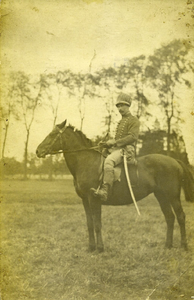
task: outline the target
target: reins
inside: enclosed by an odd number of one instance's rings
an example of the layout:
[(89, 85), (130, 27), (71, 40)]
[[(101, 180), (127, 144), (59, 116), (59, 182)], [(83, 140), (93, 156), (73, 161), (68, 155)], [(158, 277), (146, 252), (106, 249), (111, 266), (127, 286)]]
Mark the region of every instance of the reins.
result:
[(100, 153), (102, 152), (98, 151), (99, 147), (100, 146), (95, 146), (88, 148), (84, 148), (73, 150), (65, 150), (63, 151), (67, 153), (68, 152), (76, 152), (88, 150), (97, 150), (95, 151), (100, 152)]
[(51, 155), (65, 152), (66, 153), (76, 152), (90, 150), (94, 150), (102, 154), (99, 149), (99, 146), (96, 146), (88, 148), (84, 148), (73, 150), (61, 150), (57, 152), (51, 153)]

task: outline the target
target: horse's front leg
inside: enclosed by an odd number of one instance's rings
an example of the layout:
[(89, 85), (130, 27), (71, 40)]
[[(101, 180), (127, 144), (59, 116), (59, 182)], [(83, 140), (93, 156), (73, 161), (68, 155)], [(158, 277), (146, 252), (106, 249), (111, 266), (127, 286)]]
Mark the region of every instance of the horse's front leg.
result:
[(89, 200), (92, 213), (94, 223), (94, 227), (96, 235), (97, 243), (97, 249), (99, 252), (103, 252), (104, 251), (104, 247), (102, 238), (101, 227), (102, 229), (101, 220), (101, 202), (97, 199), (94, 197), (90, 196)]
[(94, 224), (93, 220), (92, 213), (89, 203), (88, 199), (86, 198), (87, 199), (82, 199), (82, 200), (84, 207), (86, 215), (88, 231), (89, 235), (89, 251), (93, 251), (97, 248), (96, 247), (94, 232)]

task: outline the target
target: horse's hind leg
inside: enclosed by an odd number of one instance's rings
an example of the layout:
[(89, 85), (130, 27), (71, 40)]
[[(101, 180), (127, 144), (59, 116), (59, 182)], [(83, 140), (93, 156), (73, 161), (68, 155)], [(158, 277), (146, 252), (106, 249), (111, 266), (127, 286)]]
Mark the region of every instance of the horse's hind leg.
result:
[(168, 198), (163, 193), (159, 192), (156, 192), (154, 193), (160, 205), (162, 211), (165, 217), (165, 218), (167, 225), (167, 231), (166, 242), (165, 246), (170, 249), (171, 247), (172, 249), (173, 241), (173, 237), (174, 223), (175, 217), (171, 207), (170, 201), (168, 201)]
[(97, 248), (96, 247), (94, 232), (94, 227), (92, 213), (89, 203), (88, 199), (82, 199), (82, 200), (84, 207), (86, 215), (88, 231), (89, 235), (89, 251), (93, 251)]
[(185, 214), (182, 207), (180, 200), (180, 197), (175, 198), (171, 199), (171, 204), (173, 208), (175, 213), (180, 227), (181, 239), (181, 247), (182, 247), (186, 250), (188, 249), (187, 244), (186, 236), (185, 221)]

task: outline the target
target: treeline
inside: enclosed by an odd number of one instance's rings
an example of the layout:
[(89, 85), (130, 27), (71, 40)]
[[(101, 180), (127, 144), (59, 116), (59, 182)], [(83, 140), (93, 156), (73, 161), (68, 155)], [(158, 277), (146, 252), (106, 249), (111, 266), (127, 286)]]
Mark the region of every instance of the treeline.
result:
[[(31, 153), (28, 156), (27, 170), (28, 178), (37, 179), (47, 179), (51, 180), (57, 178), (61, 178), (65, 175), (71, 175), (62, 154), (58, 154), (52, 157), (48, 157), (44, 159), (39, 159), (35, 154)], [(137, 146), (136, 153), (136, 157), (140, 156), (153, 153), (167, 154), (167, 140), (165, 131), (154, 129), (156, 130), (151, 131), (147, 131), (140, 134)], [(19, 178), (23, 178), (24, 170), (24, 162), (18, 162), (15, 158), (11, 158), (5, 157), (1, 162), (1, 168), (2, 174), (1, 178)], [(174, 130), (171, 135), (171, 145), (170, 156), (181, 160), (187, 164), (189, 163), (184, 141), (183, 137), (178, 135)], [(103, 136), (99, 136), (94, 139), (92, 144), (96, 145), (102, 140)]]
[[(130, 91), (133, 101), (133, 113), (140, 119), (142, 126), (141, 131), (144, 132), (148, 130), (153, 129), (156, 124), (162, 130), (166, 132), (166, 152), (170, 156), (171, 148), (171, 141), (172, 131), (181, 134), (179, 125), (181, 114), (178, 102), (180, 102), (180, 88), (184, 85), (187, 89), (191, 88), (190, 75), (194, 69), (193, 61), (190, 52), (192, 47), (189, 41), (183, 40), (174, 40), (168, 44), (162, 46), (154, 51), (153, 55), (147, 57), (144, 55), (132, 58), (126, 58), (123, 62), (116, 66), (102, 69), (92, 74), (92, 59), (87, 73), (74, 73), (70, 70), (59, 71), (55, 73), (41, 74), (36, 78), (29, 74), (22, 72), (14, 72), (8, 75), (6, 79), (3, 83), (2, 94), (2, 104), (1, 109), (4, 126), (4, 135), (2, 147), (2, 159), (5, 159), (5, 152), (11, 117), (15, 121), (23, 122), (26, 134), (25, 139), (23, 167), (24, 179), (26, 179), (29, 172), (29, 165), (32, 159), (29, 155), (29, 142), (33, 123), (37, 118), (38, 111), (42, 108), (46, 109), (52, 117), (52, 122), (51, 127), (55, 126), (61, 105), (65, 106), (75, 99), (77, 104), (76, 108), (79, 112), (80, 124), (80, 130), (82, 130), (84, 122), (87, 117), (86, 110), (86, 103), (92, 101), (96, 103), (100, 101), (103, 103), (105, 109), (101, 119), (104, 124), (104, 134), (111, 135), (111, 129), (114, 125), (115, 115), (115, 99), (119, 92), (124, 91)], [(160, 117), (152, 112), (159, 107)], [(50, 165), (53, 161), (50, 157)], [(181, 101), (186, 101), (186, 99), (181, 99)]]
[[(64, 159), (62, 155), (56, 155), (52, 161), (52, 165), (51, 166), (49, 157), (42, 160), (38, 159), (35, 155), (31, 154), (30, 157), (27, 167), (28, 178), (35, 178), (40, 179), (42, 178), (52, 179), (58, 176), (66, 175), (70, 175), (70, 173), (68, 169)], [(3, 178), (18, 178), (16, 177), (23, 178), (22, 174), (24, 174), (24, 163), (18, 161), (14, 158), (10, 158), (6, 157), (1, 162), (2, 179)], [(52, 167), (52, 176), (53, 177), (49, 178), (50, 173)]]

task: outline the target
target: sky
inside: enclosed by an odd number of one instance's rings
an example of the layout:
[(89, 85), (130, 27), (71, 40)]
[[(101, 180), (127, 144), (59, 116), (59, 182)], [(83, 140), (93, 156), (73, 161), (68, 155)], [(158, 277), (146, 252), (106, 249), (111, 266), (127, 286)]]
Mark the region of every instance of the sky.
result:
[[(194, 24), (194, 1), (182, 0), (109, 0), (31, 0), (2, 0), (1, 59), (2, 73), (13, 71), (23, 71), (29, 74), (36, 74), (54, 72), (60, 70), (69, 69), (75, 72), (88, 72), (92, 56), (96, 53), (95, 58), (92, 62), (92, 72), (108, 66), (118, 66), (127, 58), (131, 58), (142, 54), (149, 55), (163, 44), (171, 41), (176, 38), (193, 40)], [(194, 102), (191, 92), (186, 94), (184, 104), (181, 108), (185, 122), (183, 129), (184, 135), (190, 158), (194, 162), (193, 152), (194, 144), (192, 134), (194, 130), (194, 114)], [(21, 144), (25, 142), (22, 138), (25, 129), (12, 121), (12, 129), (8, 136), (7, 154), (21, 158)], [(100, 108), (89, 107), (87, 111), (88, 116), (85, 128), (86, 134), (90, 137), (98, 133), (99, 128)], [(42, 123), (34, 124), (29, 147), (34, 151), (40, 139), (45, 136), (46, 130), (41, 129), (46, 127), (47, 116), (42, 110)], [(77, 114), (76, 109), (68, 105), (63, 109), (72, 123), (76, 126)], [(16, 140), (16, 146), (12, 147), (12, 142), (16, 129), (21, 133), (21, 139)], [(181, 93), (184, 97), (185, 90)]]
[(3, 62), (3, 68), (9, 69), (28, 71), (29, 73), (38, 72), (44, 72), (61, 68), (69, 68), (74, 71), (87, 70), (95, 49), (96, 53), (96, 58), (92, 68), (98, 68), (105, 65), (118, 63), (120, 59), (128, 58), (142, 54), (149, 54), (164, 42), (168, 42), (175, 38), (186, 38), (192, 36), (192, 20), (190, 11), (192, 4), (188, 5), (186, 0), (151, 0), (125, 1), (121, 0), (103, 1), (86, 1), (78, 0), (74, 1), (60, 0), (43, 0), (39, 1), (19, 0), (7, 0), (3, 2), (3, 25), (2, 40), (3, 48), (2, 52)]

